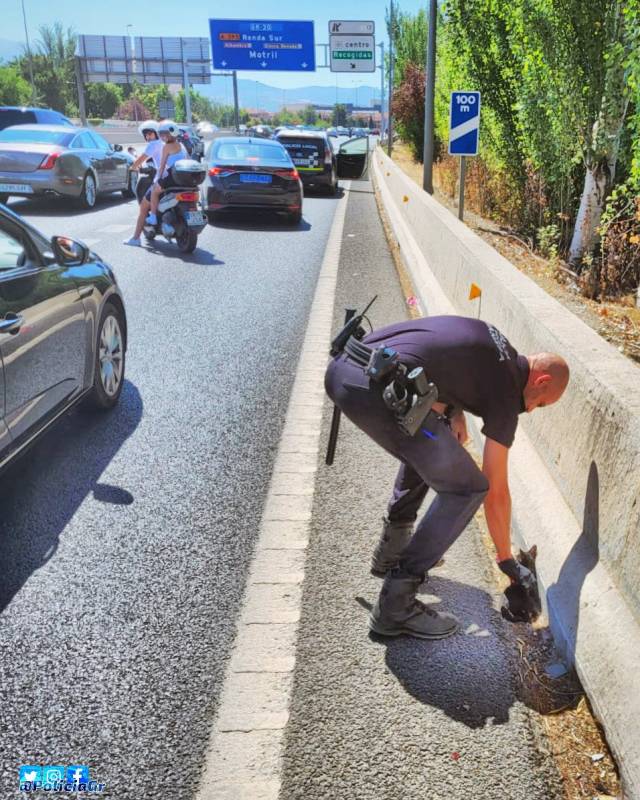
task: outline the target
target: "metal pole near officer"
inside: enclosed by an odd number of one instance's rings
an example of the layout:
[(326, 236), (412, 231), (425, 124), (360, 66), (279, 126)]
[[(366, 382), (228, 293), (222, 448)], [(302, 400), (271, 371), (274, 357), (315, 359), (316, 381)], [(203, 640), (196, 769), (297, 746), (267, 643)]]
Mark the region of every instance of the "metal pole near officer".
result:
[(458, 218), (463, 221), (464, 211), (464, 193), (466, 166), (466, 156), (477, 156), (479, 145), (479, 134), (481, 93), (476, 91), (455, 91), (451, 93), (450, 110), (449, 154), (460, 156), (460, 186), (459, 195)]
[(425, 104), (425, 116), (423, 150), (423, 189), (433, 195), (434, 134), (436, 61), (437, 0), (430, 0), (427, 56), (426, 69)]

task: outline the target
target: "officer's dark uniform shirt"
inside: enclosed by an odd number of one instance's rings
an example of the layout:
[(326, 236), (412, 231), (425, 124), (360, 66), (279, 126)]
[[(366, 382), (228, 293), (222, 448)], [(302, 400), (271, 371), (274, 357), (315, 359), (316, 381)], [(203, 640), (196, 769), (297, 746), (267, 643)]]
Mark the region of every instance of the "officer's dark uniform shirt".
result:
[(518, 415), (525, 411), (523, 391), (529, 377), (529, 366), (526, 357), (519, 355), (504, 336), (495, 327), (480, 320), (456, 316), (437, 316), (397, 323), (375, 331), (362, 339), (369, 347), (388, 346), (398, 351), (401, 360), (410, 367), (423, 366), (427, 377), (438, 386), (440, 402), (453, 404), (483, 418), (482, 433), (507, 447), (512, 445), (518, 422)]

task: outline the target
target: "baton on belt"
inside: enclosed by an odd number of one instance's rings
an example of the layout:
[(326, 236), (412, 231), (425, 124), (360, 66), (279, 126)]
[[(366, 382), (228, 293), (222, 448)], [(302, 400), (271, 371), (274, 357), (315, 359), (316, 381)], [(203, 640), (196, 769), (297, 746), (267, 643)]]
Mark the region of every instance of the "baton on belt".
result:
[[(341, 415), (341, 410), (334, 404), (331, 426), (325, 460), (326, 465), (333, 465), (339, 431)], [(345, 317), (344, 326), (353, 318), (357, 310), (353, 308), (347, 308), (345, 311)]]

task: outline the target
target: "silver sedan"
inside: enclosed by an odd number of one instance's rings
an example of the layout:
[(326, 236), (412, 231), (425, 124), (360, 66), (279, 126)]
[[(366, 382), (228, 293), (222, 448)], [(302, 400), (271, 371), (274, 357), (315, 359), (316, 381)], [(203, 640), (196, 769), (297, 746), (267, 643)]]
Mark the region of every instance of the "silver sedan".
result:
[(5, 204), (10, 196), (38, 197), (55, 196), (76, 199), (84, 208), (91, 208), (95, 205), (98, 194), (120, 191), (128, 198), (135, 197), (136, 174), (129, 169), (134, 159), (118, 145), (111, 145), (95, 131), (88, 129), (54, 125), (15, 125), (0, 131), (0, 202)]

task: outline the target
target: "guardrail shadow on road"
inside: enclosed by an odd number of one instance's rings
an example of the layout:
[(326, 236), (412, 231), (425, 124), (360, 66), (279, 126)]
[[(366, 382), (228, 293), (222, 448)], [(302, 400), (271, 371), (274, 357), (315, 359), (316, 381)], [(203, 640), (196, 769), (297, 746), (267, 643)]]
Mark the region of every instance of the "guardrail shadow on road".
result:
[(135, 500), (125, 488), (100, 483), (99, 479), (122, 446), (137, 428), (142, 418), (143, 402), (137, 389), (130, 381), (125, 381), (119, 405), (111, 412), (100, 414), (78, 409), (62, 420), (4, 475), (0, 488), (0, 561), (4, 577), (0, 585), (0, 614), (33, 573), (49, 561), (56, 552), (60, 536), (88, 494), (93, 493), (96, 500), (110, 504), (129, 505)]

